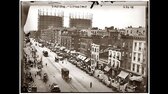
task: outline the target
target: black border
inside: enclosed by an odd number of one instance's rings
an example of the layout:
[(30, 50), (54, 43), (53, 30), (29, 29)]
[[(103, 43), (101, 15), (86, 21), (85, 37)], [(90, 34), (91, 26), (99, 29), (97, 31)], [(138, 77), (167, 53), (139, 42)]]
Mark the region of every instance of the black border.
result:
[[(3, 55), (5, 55), (2, 59), (4, 60), (1, 63), (6, 65), (1, 65), (2, 69), (2, 75), (4, 75), (3, 78), (2, 82), (4, 82), (4, 84), (2, 87), (7, 90), (2, 90), (2, 91), (14, 93), (18, 94), (19, 93), (19, 0), (12, 0), (7, 2), (8, 5), (10, 1), (9, 9), (9, 13), (6, 14), (9, 16), (4, 15), (7, 20), (5, 20), (7, 24), (3, 23), (7, 27), (2, 27), (3, 29), (1, 30), (6, 30), (0, 35), (4, 37), (1, 38), (2, 42), (0, 42), (4, 45), (2, 49), (6, 48), (5, 49), (7, 50), (1, 50), (5, 52)], [(160, 20), (162, 17), (164, 15), (166, 15), (166, 8), (162, 8), (162, 6), (168, 6), (163, 4), (165, 2), (160, 2), (157, 0), (150, 0), (150, 27), (149, 25), (150, 31), (150, 91), (147, 92), (150, 93), (159, 93), (159, 94), (163, 91), (167, 90), (168, 89), (164, 89), (164, 82), (167, 78), (162, 79), (161, 76), (165, 77), (165, 75), (159, 74), (164, 72), (166, 68), (163, 67), (164, 65), (167, 61), (165, 61), (166, 57), (166, 54), (164, 59), (163, 60), (164, 56), (160, 56), (163, 55), (164, 55), (166, 48), (164, 49), (165, 44), (167, 43), (166, 41), (166, 39), (167, 41), (165, 32), (168, 30), (164, 29), (165, 28), (167, 27), (163, 25), (164, 23)], [(161, 11), (164, 11), (164, 14), (162, 16), (161, 14)], [(164, 43), (162, 44), (160, 43), (164, 41)], [(166, 22), (165, 25), (167, 24)], [(10, 31), (10, 35), (9, 33)], [(164, 35), (165, 33), (165, 37)], [(7, 38), (8, 36), (8, 40)]]
[(1, 58), (1, 74), (1, 83), (4, 83), (2, 84), (1, 85), (1, 92), (4, 93), (10, 94), (10, 93), (7, 92), (11, 92), (11, 94), (15, 94), (15, 93), (18, 94), (19, 92), (19, 14), (19, 0), (11, 0), (13, 1), (2, 2), (1, 5), (2, 6), (1, 8), (2, 12), (0, 13), (5, 15), (1, 15), (1, 25), (2, 23), (1, 29), (2, 27), (1, 32), (1, 51), (3, 52), (1, 56), (4, 56), (2, 57)]

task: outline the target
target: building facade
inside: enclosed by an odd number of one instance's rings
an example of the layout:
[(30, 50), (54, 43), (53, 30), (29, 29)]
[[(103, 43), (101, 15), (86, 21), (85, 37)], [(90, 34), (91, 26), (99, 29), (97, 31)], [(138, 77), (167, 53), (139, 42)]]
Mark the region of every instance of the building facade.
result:
[(146, 28), (140, 26), (138, 27), (134, 27), (130, 26), (126, 28), (125, 29), (124, 35), (125, 33), (125, 35), (136, 36), (146, 36)]
[(69, 29), (65, 29), (61, 31), (61, 46), (63, 46), (70, 50), (75, 50), (79, 52), (80, 44), (80, 37), (78, 33), (77, 29), (71, 28), (67, 28)]
[(70, 50), (70, 49), (74, 49), (71, 44), (72, 44), (72, 37), (68, 35), (63, 35), (62, 33), (61, 38), (61, 44), (60, 45), (65, 47)]
[(55, 35), (53, 31), (51, 30), (53, 29), (47, 28), (49, 29), (45, 29), (41, 30), (41, 39), (45, 41), (46, 42), (55, 43), (55, 36), (53, 35)]
[(54, 28), (53, 30), (54, 34), (55, 44), (61, 44), (61, 30), (63, 29), (59, 28)]
[(80, 37), (80, 53), (81, 53), (90, 58), (91, 56), (91, 47), (92, 41), (91, 37)]
[(93, 43), (91, 45), (91, 70), (94, 71), (97, 67), (97, 65), (99, 61), (99, 53), (100, 45)]
[(121, 48), (122, 44), (122, 41), (120, 32), (119, 32), (116, 30), (109, 30), (108, 33), (109, 31), (109, 35), (108, 44), (110, 45), (114, 48), (116, 48), (121, 49), (122, 47)]
[(130, 72), (131, 73), (137, 75), (146, 76), (147, 59), (147, 54), (146, 41), (147, 41), (145, 37), (139, 36), (135, 36), (123, 35), (122, 38), (123, 43), (122, 41), (123, 46), (122, 44), (121, 59), (121, 63), (120, 68)]
[(122, 40), (122, 47), (121, 54), (122, 52), (121, 57), (121, 61), (120, 68), (127, 71), (130, 71), (131, 69), (132, 54), (133, 45), (132, 47), (133, 43), (133, 37), (131, 36), (123, 35), (121, 36)]
[(108, 50), (108, 65), (112, 68), (111, 73), (112, 73), (111, 76), (113, 78), (118, 74), (121, 62), (121, 53), (120, 49), (112, 49), (112, 48)]
[(146, 43), (145, 38), (134, 38), (133, 42), (132, 57), (131, 67), (131, 71), (139, 75), (146, 76), (146, 67), (148, 67), (143, 65), (147, 65), (146, 62), (147, 62), (146, 57), (147, 59), (146, 47)]

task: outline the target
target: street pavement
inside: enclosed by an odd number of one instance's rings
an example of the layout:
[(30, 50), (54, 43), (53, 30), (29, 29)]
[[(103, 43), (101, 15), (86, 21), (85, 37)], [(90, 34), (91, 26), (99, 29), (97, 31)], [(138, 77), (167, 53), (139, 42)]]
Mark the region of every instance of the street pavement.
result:
[[(78, 68), (74, 65), (70, 63), (66, 60), (62, 61), (64, 62), (58, 61), (60, 62), (55, 62), (55, 59), (54, 61), (56, 54), (53, 52), (52, 52), (48, 49), (44, 47), (42, 48), (37, 46), (36, 47), (34, 43), (33, 44), (37, 50), (37, 54), (41, 56), (42, 56), (42, 62), (44, 67), (42, 69), (42, 74), (47, 73), (49, 78), (48, 82), (46, 83), (45, 83), (41, 80), (39, 76), (36, 76), (34, 82), (36, 83), (38, 90), (37, 88), (37, 92), (50, 92), (49, 90), (49, 86), (54, 82), (58, 84), (61, 90), (61, 92), (115, 92), (112, 89), (106, 86), (97, 80), (97, 79)], [(66, 81), (62, 79), (61, 74), (61, 68), (66, 68), (70, 70), (70, 77), (73, 79), (69, 82), (66, 82)], [(48, 51), (49, 57), (44, 57), (42, 53), (43, 50)], [(31, 71), (34, 73), (36, 73), (37, 69), (36, 68), (32, 68)], [(92, 86), (90, 89), (90, 82), (92, 82)], [(46, 65), (47, 62), (47, 67)]]

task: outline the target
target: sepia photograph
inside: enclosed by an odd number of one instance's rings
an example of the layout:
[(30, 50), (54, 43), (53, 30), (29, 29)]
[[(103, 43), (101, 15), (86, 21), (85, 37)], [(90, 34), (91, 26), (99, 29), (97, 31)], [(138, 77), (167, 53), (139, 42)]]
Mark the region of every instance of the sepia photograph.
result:
[(20, 93), (149, 93), (150, 82), (149, 80), (150, 76), (149, 43), (150, 43), (149, 36), (150, 32), (149, 19), (149, 0), (141, 0), (137, 1), (133, 0), (123, 1), (118, 0), (114, 1), (105, 0), (91, 1), (73, 1), (51, 0), (45, 1), (41, 0), (37, 1), (21, 0), (19, 6), (19, 16), (20, 21), (19, 28), (19, 38), (20, 36), (19, 45), (20, 43), (19, 60), (19, 74)]

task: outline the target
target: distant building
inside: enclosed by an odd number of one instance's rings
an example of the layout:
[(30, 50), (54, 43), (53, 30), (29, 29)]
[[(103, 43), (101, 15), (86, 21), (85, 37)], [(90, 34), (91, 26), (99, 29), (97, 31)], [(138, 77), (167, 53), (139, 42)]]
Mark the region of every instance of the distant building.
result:
[(90, 29), (82, 29), (79, 31), (79, 35), (82, 37), (91, 37), (92, 34)]
[(45, 29), (47, 29), (49, 27), (58, 27), (56, 28), (61, 27), (63, 27), (63, 12), (59, 12), (58, 14), (58, 12), (56, 13), (55, 11), (54, 15), (50, 15), (52, 14), (47, 11), (44, 12), (44, 10), (38, 10), (38, 29), (39, 31)]
[(70, 20), (70, 25), (69, 23), (70, 28), (75, 27), (79, 29), (85, 29), (92, 28), (92, 15), (88, 14), (90, 15), (82, 15), (82, 16), (78, 14), (79, 15), (75, 14), (70, 14), (69, 20), (70, 18), (69, 22)]
[(91, 32), (92, 35), (105, 36), (109, 36), (109, 33), (105, 30), (96, 30), (92, 29)]
[(61, 44), (61, 31), (64, 29), (62, 28), (53, 28), (54, 35), (55, 39), (54, 37), (55, 41), (54, 39), (55, 44)]
[(70, 50), (74, 50), (79, 51), (80, 45), (80, 41), (79, 32), (78, 34), (77, 29), (73, 28), (69, 28), (67, 29), (66, 29), (62, 31), (60, 32), (62, 32), (61, 35), (61, 46), (63, 46)]
[(47, 29), (45, 29), (41, 30), (41, 39), (45, 41), (46, 42), (48, 42), (55, 43), (54, 39), (55, 40), (54, 32), (49, 28)]
[(125, 29), (124, 35), (137, 36), (146, 36), (146, 28), (140, 26), (138, 27), (134, 27), (130, 26), (126, 28)]
[(109, 32), (108, 44), (112, 46), (112, 48), (116, 48), (121, 49), (122, 41), (121, 37), (121, 33), (119, 32), (117, 31), (119, 30), (113, 29), (115, 30), (111, 30), (107, 31)]

